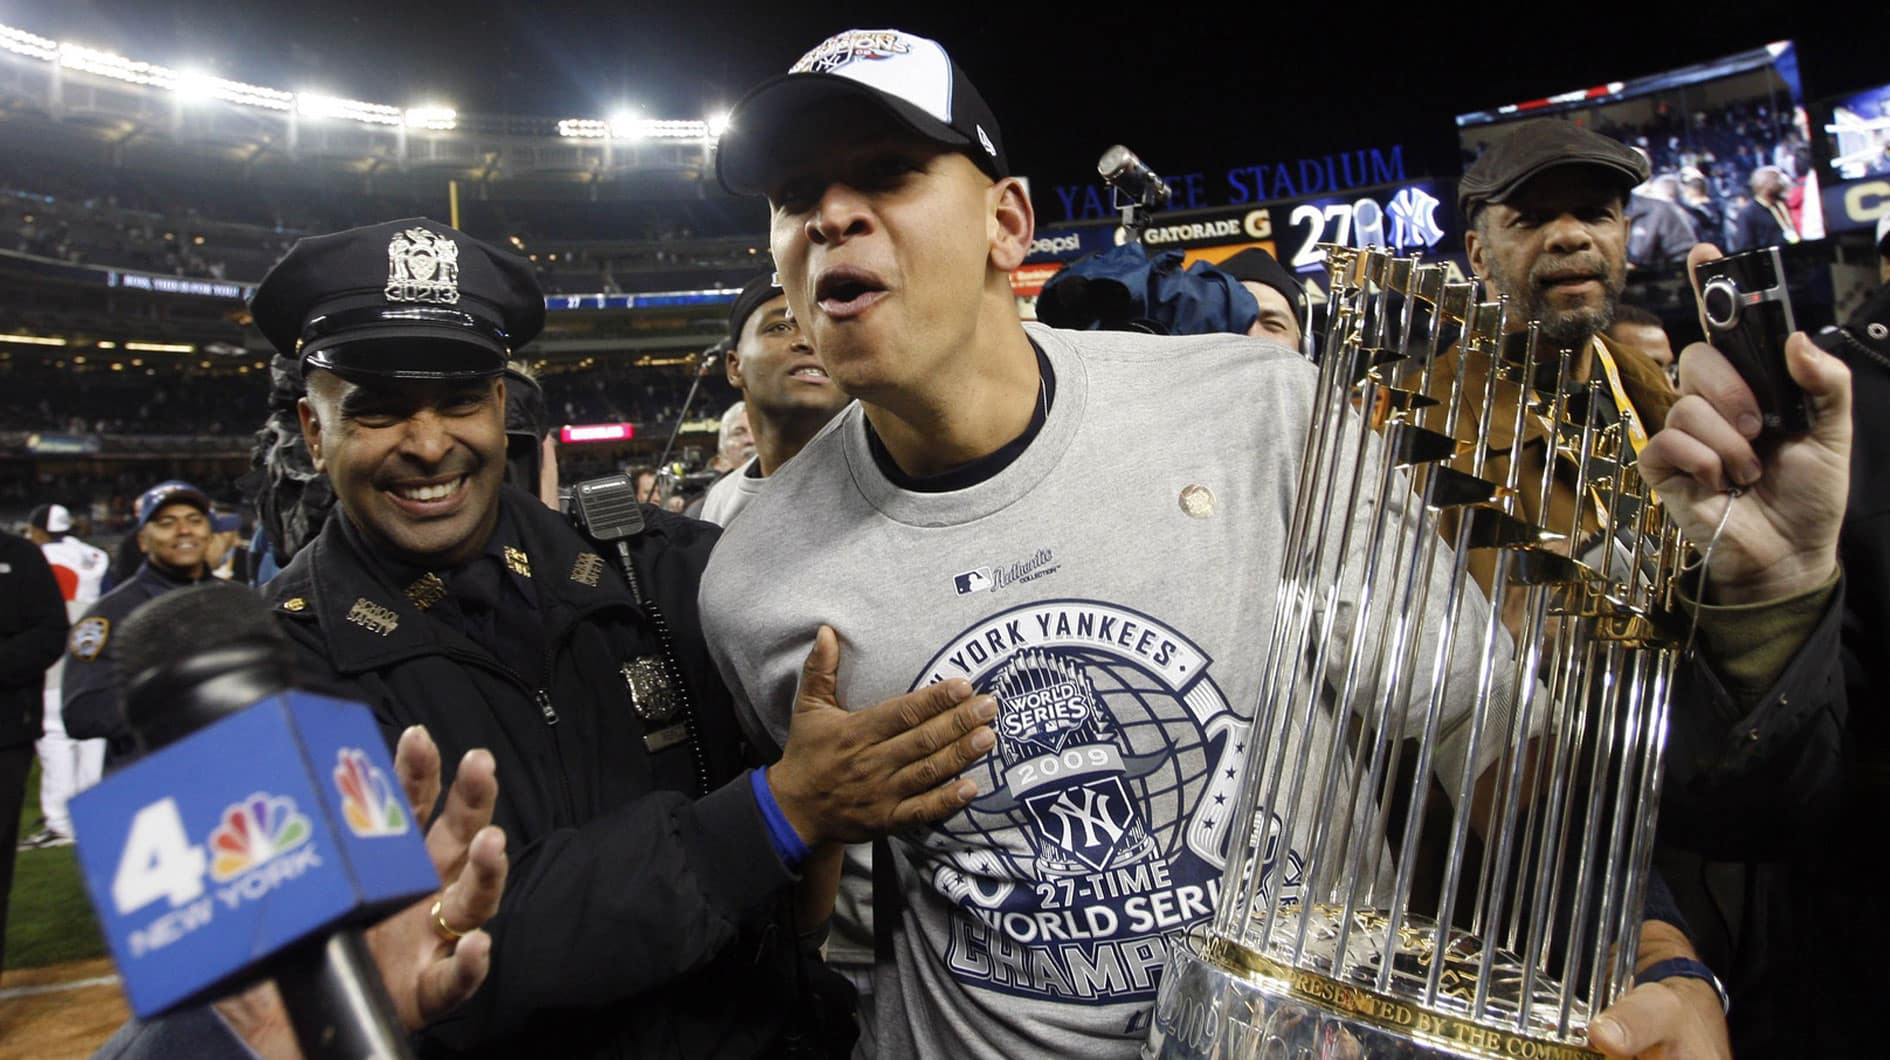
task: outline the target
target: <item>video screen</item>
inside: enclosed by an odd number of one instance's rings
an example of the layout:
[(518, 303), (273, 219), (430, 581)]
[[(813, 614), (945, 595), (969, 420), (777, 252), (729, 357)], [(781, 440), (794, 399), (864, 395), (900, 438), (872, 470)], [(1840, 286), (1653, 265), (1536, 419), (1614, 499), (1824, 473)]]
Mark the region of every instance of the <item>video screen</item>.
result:
[(1865, 91), (1833, 103), (1831, 121), (1825, 126), (1832, 165), (1841, 179), (1851, 180), (1890, 175), (1890, 84)]
[(1465, 169), (1491, 144), (1526, 120), (1572, 120), (1641, 151), (1649, 160), (1653, 177), (1631, 195), (1629, 261), (1635, 268), (1677, 268), (1694, 242), (1709, 241), (1728, 251), (1822, 238), (1826, 231), (1794, 46), (1787, 40), (1705, 63), (1458, 116), (1459, 138)]

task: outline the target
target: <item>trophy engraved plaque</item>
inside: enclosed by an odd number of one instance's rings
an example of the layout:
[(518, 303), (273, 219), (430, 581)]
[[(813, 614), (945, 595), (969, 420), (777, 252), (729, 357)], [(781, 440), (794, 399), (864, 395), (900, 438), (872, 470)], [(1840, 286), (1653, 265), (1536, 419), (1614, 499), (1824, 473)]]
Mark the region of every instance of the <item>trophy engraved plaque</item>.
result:
[(1331, 297), (1275, 615), (1213, 926), (1172, 947), (1144, 1056), (1168, 1058), (1591, 1057), (1585, 1026), (1631, 982), (1653, 840), (1668, 694), (1684, 636), (1673, 595), (1688, 546), (1636, 472), (1634, 456), (1645, 437), (1603, 345), (1558, 350), (1476, 281), (1453, 280), (1449, 268), (1377, 250), (1325, 246)]

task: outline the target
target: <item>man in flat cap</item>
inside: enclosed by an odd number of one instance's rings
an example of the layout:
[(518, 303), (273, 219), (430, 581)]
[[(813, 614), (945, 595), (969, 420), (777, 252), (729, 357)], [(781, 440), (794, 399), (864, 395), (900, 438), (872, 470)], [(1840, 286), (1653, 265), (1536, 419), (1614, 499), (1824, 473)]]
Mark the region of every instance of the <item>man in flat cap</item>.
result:
[[(740, 733), (700, 637), (695, 589), (717, 529), (643, 506), (641, 530), (616, 547), (588, 539), (530, 494), (502, 484), (506, 457), (504, 363), (541, 328), (545, 307), (527, 262), (434, 222), (411, 219), (300, 241), (262, 282), (251, 306), (259, 327), (282, 354), (299, 358), (308, 390), (298, 412), (312, 461), (331, 481), (339, 509), (265, 592), (310, 674), (374, 708), (390, 739), (411, 723), (425, 723), (449, 763), (470, 748), (491, 748), (502, 782), (494, 820), (505, 829), (513, 868), (504, 901), (488, 928), (494, 941), (490, 975), (471, 1002), (425, 1032), (432, 1044), (474, 1055), (778, 1056), (791, 1040), (820, 1041), (821, 981), (796, 936), (817, 930), (823, 909), (788, 910), (801, 871), (834, 867), (828, 847), (954, 810), (964, 799), (952, 777), (990, 741), (968, 686), (942, 687), (850, 715), (808, 688), (794, 708), (799, 736), (770, 770), (749, 770)], [(443, 914), (436, 925), (444, 940), (466, 929)]]
[[(1733, 505), (1697, 606), (1701, 655), (1712, 675), (1677, 687), (1671, 723), (1661, 827), (1663, 844), (1721, 851), (1756, 829), (1789, 828), (1789, 801), (1772, 784), (1752, 784), (1749, 763), (1791, 753), (1843, 698), (1836, 658), (1842, 613), (1835, 545), (1846, 496), (1845, 469), (1850, 447), (1850, 377), (1841, 363), (1796, 334), (1782, 354), (1814, 408), (1812, 430), (1800, 436), (1761, 441), (1753, 395), (1721, 354), (1703, 343), (1684, 350), (1676, 392), (1650, 358), (1607, 337), (1625, 280), (1627, 195), (1648, 173), (1643, 155), (1565, 120), (1529, 122), (1489, 148), (1462, 178), (1459, 205), (1470, 226), (1465, 243), (1472, 268), (1510, 300), (1517, 321), (1540, 321), (1539, 357), (1570, 353), (1571, 384), (1598, 378), (1607, 384), (1601, 414), (1633, 438), (1641, 473), (1694, 542), (1711, 541), (1728, 504)], [(1643, 938), (1641, 982), (1660, 976), (1670, 988), (1704, 997), (1720, 985), (1698, 961), (1654, 961), (1680, 945), (1674, 937)], [(1540, 474), (1546, 447), (1533, 435), (1522, 440), (1494, 437), (1493, 475), (1516, 453), (1526, 476)], [(1580, 498), (1560, 473), (1549, 497), (1556, 511), (1572, 511)], [(1668, 873), (1684, 907), (1697, 912), (1687, 874)], [(1703, 243), (1689, 254), (1690, 268), (1719, 254)], [(1464, 393), (1483, 394), (1482, 380), (1465, 379)], [(1724, 950), (1706, 953), (1716, 967), (1729, 967)], [(1721, 492), (1735, 484), (1745, 491), (1735, 502)], [(1592, 534), (1574, 547), (1604, 547)], [(1439, 378), (1432, 393), (1448, 393), (1449, 379)], [(1681, 922), (1679, 909), (1662, 920)]]
[(700, 516), (705, 520), (725, 527), (759, 490), (762, 482), (795, 455), (849, 401), (828, 376), (771, 275), (763, 274), (747, 283), (732, 304), (729, 315), (725, 370), (729, 384), (742, 393), (756, 454), (716, 482), (708, 491)]

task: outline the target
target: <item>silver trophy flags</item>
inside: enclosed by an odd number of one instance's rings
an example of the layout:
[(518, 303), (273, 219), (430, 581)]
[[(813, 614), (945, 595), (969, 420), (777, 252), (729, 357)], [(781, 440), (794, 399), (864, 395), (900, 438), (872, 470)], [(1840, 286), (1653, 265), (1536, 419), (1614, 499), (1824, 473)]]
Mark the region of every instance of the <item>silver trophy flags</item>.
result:
[(1675, 615), (1674, 590), (1688, 546), (1639, 477), (1632, 457), (1646, 438), (1604, 344), (1561, 350), (1476, 281), (1451, 280), (1451, 269), (1378, 250), (1324, 247), (1332, 280), (1327, 325), (1265, 671), (1213, 926), (1172, 948), (1145, 1055), (1164, 1058), (1591, 1057), (1585, 1026), (1630, 983), (1652, 847), (1668, 696), (1684, 628)]

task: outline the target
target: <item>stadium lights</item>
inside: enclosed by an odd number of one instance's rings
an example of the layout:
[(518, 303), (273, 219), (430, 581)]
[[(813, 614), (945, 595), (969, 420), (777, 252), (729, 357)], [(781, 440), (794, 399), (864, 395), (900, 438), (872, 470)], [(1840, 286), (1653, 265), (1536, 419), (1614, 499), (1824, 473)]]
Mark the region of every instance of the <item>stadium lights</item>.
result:
[[(119, 82), (176, 93), (184, 101), (212, 100), (312, 118), (348, 120), (371, 126), (405, 127), (435, 131), (451, 131), (457, 128), (457, 112), (439, 104), (403, 108), (315, 93), (297, 93), (225, 79), (197, 70), (176, 70), (72, 42), (57, 41), (0, 23), (0, 50)], [(643, 118), (626, 109), (605, 120), (568, 118), (557, 122), (558, 135), (565, 138), (639, 140), (709, 140), (720, 136), (727, 124), (726, 111), (706, 121), (674, 121)]]
[(125, 342), (124, 349), (132, 351), (170, 353), (193, 353), (196, 348), (194, 344), (142, 342)]
[(728, 128), (731, 115), (729, 111), (723, 110), (712, 116), (707, 123), (707, 132), (709, 137), (719, 139)]
[(5, 342), (34, 345), (63, 347), (68, 345), (68, 340), (62, 337), (35, 336), (20, 334), (0, 334), (0, 342)]
[(208, 74), (200, 71), (181, 71), (176, 74), (172, 87), (179, 97), (187, 101), (198, 101), (212, 98), (215, 90), (213, 80)]
[(711, 122), (665, 120), (642, 118), (620, 113), (608, 121), (589, 119), (562, 119), (557, 124), (558, 135), (568, 138), (599, 139), (608, 138), (630, 141), (645, 139), (694, 140), (712, 139), (717, 135)]
[(397, 108), (381, 104), (376, 104), (311, 93), (299, 93), (294, 96), (297, 111), (301, 116), (313, 118), (334, 118), (357, 121), (364, 124), (399, 125), (403, 123), (403, 113)]
[(11, 27), (0, 25), (0, 49), (48, 62), (56, 61), (59, 53), (59, 46), (57, 42)]
[(437, 106), (423, 106), (408, 109), (405, 113), (405, 124), (410, 128), (417, 128), (435, 131), (451, 131), (457, 127), (456, 112), (453, 108)]
[(95, 343), (96, 347), (100, 349), (116, 349), (118, 345), (117, 342), (109, 340), (102, 340)]

